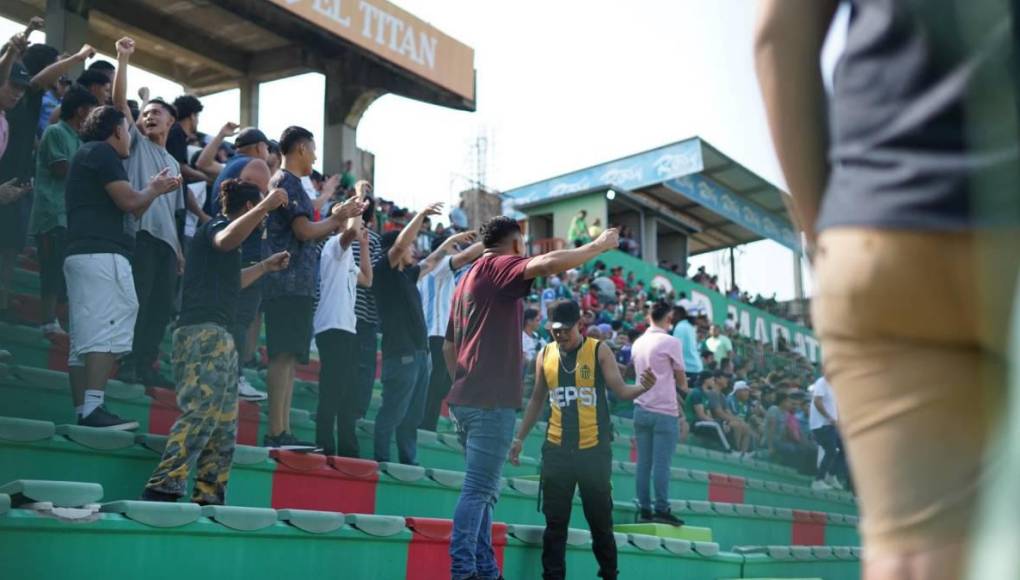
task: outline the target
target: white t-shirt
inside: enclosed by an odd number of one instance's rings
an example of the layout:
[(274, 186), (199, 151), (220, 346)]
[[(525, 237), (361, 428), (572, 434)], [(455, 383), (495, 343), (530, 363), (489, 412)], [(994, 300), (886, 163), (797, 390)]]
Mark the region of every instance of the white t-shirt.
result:
[(418, 289), (421, 297), (426, 327), (430, 337), (445, 337), (447, 326), (451, 313), (453, 297), (456, 285), (455, 280), (455, 273), (452, 267), (452, 256), (447, 256), (440, 261), (436, 268), (418, 281)]
[(811, 390), (812, 401), (810, 406), (809, 425), (812, 430), (831, 424), (814, 405), (814, 398), (822, 397), (823, 406), (831, 418), (838, 420), (837, 404), (830, 385), (824, 377), (821, 377), (812, 385)]
[(313, 324), (315, 335), (328, 330), (337, 329), (351, 333), (356, 333), (356, 320), (355, 308), (357, 292), (357, 280), (359, 269), (355, 264), (352, 247), (342, 248), (340, 242), (340, 235), (334, 235), (328, 239), (322, 249), (320, 261), (320, 298), (314, 316)]

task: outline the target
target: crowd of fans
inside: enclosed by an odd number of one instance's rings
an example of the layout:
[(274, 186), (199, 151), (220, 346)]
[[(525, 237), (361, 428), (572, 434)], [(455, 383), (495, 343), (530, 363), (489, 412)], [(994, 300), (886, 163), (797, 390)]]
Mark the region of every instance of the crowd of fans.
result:
[[(46, 45), (27, 43), (28, 34), (42, 24), (34, 20), (29, 29), (9, 40), (0, 57), (0, 163), (0, 308), (10, 320), (8, 301), (14, 264), (30, 233), (39, 254), (43, 332), (51, 337), (66, 332), (57, 319), (58, 303), (67, 302), (71, 392), (80, 425), (133, 430), (138, 424), (106, 409), (104, 393), (109, 376), (151, 386), (175, 387), (182, 415), (172, 429), (164, 457), (144, 491), (148, 499), (172, 500), (184, 494), (190, 465), (198, 471), (194, 499), (203, 503), (221, 503), (234, 443), (236, 399), (268, 400), (269, 427), (263, 445), (272, 448), (318, 450), (331, 454), (361, 457), (354, 426), (367, 411), (376, 372), (377, 337), (381, 333), (383, 404), (376, 417), (372, 458), (387, 462), (395, 438), (399, 462), (415, 464), (417, 429), (434, 429), (451, 383), (442, 352), (456, 283), (483, 251), (482, 244), (455, 213), (446, 227), (440, 202), (414, 213), (373, 195), (371, 184), (356, 177), (349, 160), (339, 175), (317, 173), (314, 134), (292, 125), (275, 141), (256, 128), (227, 123), (214, 134), (200, 131), (201, 100), (187, 94), (168, 101), (140, 90), (137, 102), (127, 96), (128, 66), (136, 44), (129, 37), (116, 42), (117, 63), (95, 60), (72, 83), (66, 75), (96, 55), (90, 45), (65, 58)], [(629, 346), (648, 328), (651, 303), (677, 303), (676, 315), (696, 327), (700, 375), (683, 393), (691, 410), (683, 433), (745, 454), (757, 450), (789, 463), (801, 462), (811, 445), (802, 404), (792, 404), (816, 370), (798, 354), (768, 347), (712, 325), (684, 295), (646, 287), (630, 273), (598, 262), (548, 278), (533, 291), (524, 320), (524, 357), (531, 362), (549, 339), (546, 323), (551, 303), (571, 298), (581, 306), (583, 335), (608, 343), (624, 376), (634, 379)], [(313, 344), (321, 358), (316, 441), (298, 441), (289, 425), (296, 365), (308, 363)], [(261, 364), (255, 347), (263, 321), (266, 329), (268, 394), (256, 390), (241, 374), (242, 367)], [(582, 213), (571, 227), (571, 238), (582, 245), (604, 233), (598, 220), (587, 226)], [(173, 329), (174, 381), (160, 373), (160, 350), (166, 330)], [(618, 248), (639, 255), (639, 241), (621, 227)], [(773, 420), (777, 408), (798, 420)]]

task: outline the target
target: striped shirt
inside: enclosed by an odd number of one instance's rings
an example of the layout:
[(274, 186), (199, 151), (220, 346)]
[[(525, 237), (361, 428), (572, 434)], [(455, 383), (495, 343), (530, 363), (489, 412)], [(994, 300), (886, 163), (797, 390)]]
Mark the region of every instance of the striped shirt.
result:
[[(357, 319), (362, 322), (366, 322), (373, 325), (379, 325), (379, 318), (374, 294), (372, 288), (365, 288), (358, 286), (355, 310)], [(369, 237), (369, 256), (374, 265), (382, 256), (380, 235), (370, 229), (368, 233)], [(352, 249), (356, 266), (360, 269), (360, 242), (356, 239), (352, 245)]]
[(418, 281), (418, 288), (421, 295), (426, 327), (429, 336), (445, 337), (447, 325), (450, 317), (456, 281), (459, 277), (452, 267), (452, 256), (444, 257), (434, 270)]

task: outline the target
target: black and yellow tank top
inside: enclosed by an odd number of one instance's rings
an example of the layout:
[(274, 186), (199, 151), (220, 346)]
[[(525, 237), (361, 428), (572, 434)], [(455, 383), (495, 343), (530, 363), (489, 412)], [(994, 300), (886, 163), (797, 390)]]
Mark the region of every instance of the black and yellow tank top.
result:
[(546, 439), (548, 444), (567, 448), (590, 449), (602, 443), (608, 444), (612, 439), (612, 429), (605, 383), (597, 358), (599, 341), (586, 338), (578, 350), (562, 353), (554, 341), (543, 349), (543, 362), (544, 376), (548, 387), (551, 410)]

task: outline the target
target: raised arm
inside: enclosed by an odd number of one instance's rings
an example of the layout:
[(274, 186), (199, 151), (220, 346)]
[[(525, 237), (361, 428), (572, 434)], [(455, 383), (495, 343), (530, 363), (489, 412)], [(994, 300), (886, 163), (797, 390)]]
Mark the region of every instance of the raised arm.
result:
[(626, 400), (632, 400), (643, 394), (653, 387), (656, 381), (656, 377), (649, 367), (640, 377), (640, 384), (632, 386), (626, 384), (620, 372), (618, 364), (613, 356), (611, 349), (607, 347), (599, 347), (597, 355), (598, 361), (606, 384), (619, 399)]
[(792, 198), (792, 213), (799, 228), (805, 232), (810, 250), (815, 238), (814, 228), (828, 174), (828, 141), (825, 97), (820, 64), (820, 55), (826, 35), (838, 5), (837, 0), (765, 0), (761, 5), (754, 41), (755, 64), (774, 146)]
[(254, 207), (241, 216), (231, 222), (214, 236), (212, 242), (215, 249), (222, 252), (228, 252), (240, 247), (249, 236), (259, 225), (268, 213), (286, 204), (288, 200), (286, 192), (281, 189), (275, 189), (268, 194)]
[(4, 44), (0, 58), (0, 85), (6, 84), (11, 72), (14, 63), (19, 59), (21, 55), (27, 47), (27, 37), (22, 31), (12, 36), (8, 42)]
[(317, 222), (312, 221), (303, 215), (294, 219), (292, 226), (296, 237), (302, 241), (318, 240), (333, 235), (344, 228), (347, 220), (356, 215), (360, 215), (363, 210), (364, 204), (352, 197), (346, 202), (336, 207), (330, 216)]
[(359, 271), (357, 279), (357, 284), (364, 288), (369, 288), (372, 286), (374, 273), (371, 261), (369, 232), (367, 228), (361, 227), (359, 233)]
[(275, 254), (247, 268), (242, 269), (241, 274), (241, 287), (245, 289), (259, 279), (264, 274), (283, 270), (289, 267), (289, 262), (290, 256), (289, 252), (283, 251)]
[(511, 446), (509, 457), (511, 463), (516, 466), (520, 464), (519, 458), (523, 447), (523, 440), (526, 439), (543, 409), (548, 396), (548, 387), (544, 375), (544, 349), (535, 358), (535, 381), (533, 390), (521, 422)]
[(113, 105), (125, 115), (128, 120), (129, 125), (133, 125), (135, 121), (128, 104), (127, 91), (127, 72), (131, 56), (135, 49), (135, 41), (127, 36), (117, 41), (116, 46), (118, 62), (115, 73), (113, 87)]
[(195, 163), (196, 168), (210, 176), (218, 176), (222, 171), (225, 166), (216, 160), (217, 153), (225, 138), (236, 135), (238, 132), (239, 125), (232, 122), (228, 122), (223, 125), (218, 133), (205, 145)]
[(141, 191), (135, 191), (129, 182), (124, 180), (114, 181), (106, 184), (105, 189), (120, 210), (140, 217), (156, 198), (171, 191), (175, 191), (181, 185), (179, 177), (169, 175), (169, 168), (164, 168), (161, 172), (152, 177), (148, 185)]
[(86, 60), (95, 56), (96, 52), (94, 48), (88, 44), (84, 44), (76, 54), (70, 56), (59, 60), (50, 65), (35, 75), (31, 80), (32, 87), (38, 90), (45, 90), (54, 85), (58, 79), (76, 65), (83, 64)]
[(443, 204), (444, 203), (439, 202), (428, 205), (424, 210), (418, 212), (410, 222), (403, 228), (395, 242), (388, 252), (387, 257), (391, 267), (397, 267), (397, 260), (415, 241), (426, 217), (440, 214)]
[[(477, 237), (477, 233), (473, 231), (464, 232), (451, 236), (442, 242), (440, 246), (426, 258), (419, 263), (420, 267), (419, 280), (436, 268), (445, 256), (459, 245), (473, 242)], [(452, 269), (456, 270), (459, 267), (451, 264)], [(477, 253), (479, 256), (484, 248)], [(461, 265), (466, 262), (462, 261)]]
[(617, 228), (611, 228), (604, 231), (597, 239), (578, 248), (553, 251), (531, 259), (525, 267), (525, 279), (533, 279), (539, 277), (545, 277), (561, 273), (580, 266), (605, 252), (617, 248), (619, 244), (619, 234)]

